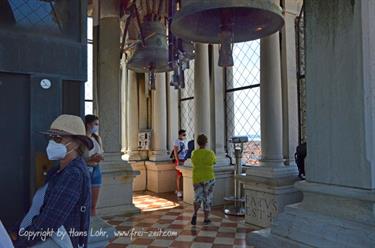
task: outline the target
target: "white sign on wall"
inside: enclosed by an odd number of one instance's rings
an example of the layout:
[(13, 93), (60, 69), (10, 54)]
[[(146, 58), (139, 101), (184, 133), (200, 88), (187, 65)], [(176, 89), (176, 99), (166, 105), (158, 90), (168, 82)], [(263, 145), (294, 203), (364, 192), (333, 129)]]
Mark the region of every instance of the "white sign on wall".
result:
[(138, 149), (141, 150), (150, 150), (151, 136), (151, 130), (143, 130), (138, 133)]

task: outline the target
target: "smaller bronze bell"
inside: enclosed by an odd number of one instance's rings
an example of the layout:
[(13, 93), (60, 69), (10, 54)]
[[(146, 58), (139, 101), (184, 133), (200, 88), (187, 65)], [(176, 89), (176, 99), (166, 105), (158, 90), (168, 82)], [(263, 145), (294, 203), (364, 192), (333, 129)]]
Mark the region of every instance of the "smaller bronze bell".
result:
[(168, 50), (166, 34), (166, 30), (162, 23), (158, 21), (151, 21), (153, 22), (145, 21), (141, 27), (145, 37), (149, 37), (145, 41), (145, 46), (143, 47), (141, 43), (138, 44), (133, 53), (133, 54), (128, 61), (127, 66), (128, 69), (135, 71), (139, 73), (145, 73), (150, 72), (152, 69), (154, 73), (165, 72), (171, 71), (173, 69), (169, 66), (168, 57)]

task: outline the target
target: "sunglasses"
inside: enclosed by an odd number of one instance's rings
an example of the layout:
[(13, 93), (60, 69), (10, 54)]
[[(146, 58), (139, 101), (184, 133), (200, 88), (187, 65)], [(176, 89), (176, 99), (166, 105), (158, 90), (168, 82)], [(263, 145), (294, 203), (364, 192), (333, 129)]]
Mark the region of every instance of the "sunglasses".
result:
[(62, 137), (58, 135), (49, 135), (48, 138), (48, 140), (53, 140), (57, 143), (61, 143), (63, 138), (64, 137)]

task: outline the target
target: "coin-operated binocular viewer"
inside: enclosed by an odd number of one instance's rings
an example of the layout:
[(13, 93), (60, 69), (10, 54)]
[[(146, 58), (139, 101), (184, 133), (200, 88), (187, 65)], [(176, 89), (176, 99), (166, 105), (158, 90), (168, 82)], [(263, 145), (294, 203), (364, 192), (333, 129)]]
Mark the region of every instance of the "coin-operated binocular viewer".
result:
[(242, 195), (242, 190), (241, 185), (238, 179), (242, 172), (242, 163), (241, 161), (243, 153), (244, 147), (244, 143), (248, 142), (248, 136), (234, 136), (229, 142), (233, 144), (235, 160), (234, 181), (234, 195), (232, 196), (224, 197), (224, 201), (233, 203), (231, 205), (224, 207), (224, 213), (228, 215), (243, 216), (245, 215), (245, 209), (244, 207), (245, 199)]

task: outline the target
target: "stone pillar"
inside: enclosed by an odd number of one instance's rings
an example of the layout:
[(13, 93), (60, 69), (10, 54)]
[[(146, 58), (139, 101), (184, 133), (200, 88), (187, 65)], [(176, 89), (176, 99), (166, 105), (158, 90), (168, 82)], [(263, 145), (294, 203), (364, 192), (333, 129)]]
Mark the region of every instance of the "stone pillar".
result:
[[(145, 74), (138, 74), (138, 101), (139, 111), (138, 115), (139, 117), (139, 130), (146, 130), (151, 128), (151, 126), (148, 126), (148, 108), (147, 104), (148, 98), (147, 99), (146, 89), (148, 92), (149, 88), (145, 85), (149, 85), (145, 79)], [(141, 160), (147, 160), (148, 158), (148, 151), (139, 151), (139, 153)]]
[(128, 142), (127, 134), (128, 135), (127, 129), (128, 131), (127, 124), (128, 124), (127, 117), (127, 101), (128, 81), (128, 72), (126, 66), (125, 58), (123, 57), (121, 61), (121, 80), (120, 78), (121, 85), (120, 89), (121, 97), (121, 134), (122, 132), (121, 141), (122, 148), (121, 150), (123, 154), (127, 152)]
[[(179, 124), (179, 105), (178, 90), (175, 90), (173, 86), (167, 86), (167, 87), (168, 101), (168, 131), (167, 129), (168, 135), (168, 145), (167, 149), (171, 152), (174, 148), (174, 143), (178, 136)], [(167, 83), (167, 85), (168, 85), (169, 82), (171, 77), (171, 73), (168, 73), (169, 77)]]
[(219, 49), (219, 45), (212, 45), (212, 66), (211, 89), (211, 105), (210, 103), (211, 111), (211, 123), (212, 147), (217, 157), (217, 166), (224, 165), (230, 165), (230, 160), (226, 157), (225, 146), (226, 138), (225, 129), (225, 116), (226, 112), (225, 101), (225, 90), (224, 69), (218, 66)]
[(127, 118), (128, 124), (127, 122), (128, 142), (128, 151), (127, 153), (129, 161), (136, 161), (140, 160), (138, 148), (138, 134), (139, 130), (138, 101), (138, 88), (137, 75), (134, 71), (128, 70), (128, 84), (127, 101), (127, 105), (128, 109), (127, 112), (128, 116)]
[(156, 88), (152, 93), (152, 150), (149, 154), (149, 161), (146, 162), (147, 174), (147, 190), (158, 193), (173, 192), (176, 187), (176, 171), (175, 166), (171, 161), (167, 152), (167, 110), (166, 87), (166, 73), (157, 73), (155, 84)]
[[(229, 139), (235, 135), (235, 128), (234, 124), (235, 120), (235, 116), (234, 111), (235, 107), (234, 98), (234, 93), (228, 93), (230, 94), (226, 94), (226, 129), (226, 134), (227, 140), (225, 140), (227, 148), (227, 153), (232, 159), (232, 161), (235, 161), (234, 153), (234, 149), (233, 148), (228, 141), (228, 139)], [(227, 68), (226, 69), (226, 78), (225, 76), (226, 84), (226, 88), (229, 89), (233, 88), (233, 67), (229, 67)]]
[(305, 2), (306, 34), (306, 61), (307, 109), (307, 142), (306, 181), (297, 183), (296, 187), (303, 192), (304, 198), (300, 204), (287, 206), (284, 212), (275, 219), (271, 229), (256, 232), (248, 238), (249, 244), (260, 247), (375, 247), (375, 218), (374, 214), (375, 192), (375, 137), (374, 133), (375, 119), (374, 83), (375, 73), (375, 28), (374, 23), (375, 2), (371, 0), (355, 1), (335, 1), (318, 0)]
[(138, 171), (140, 173), (133, 181), (133, 191), (142, 191), (146, 190), (146, 171), (145, 162), (140, 160), (147, 158), (147, 153), (144, 157), (141, 151), (138, 151), (138, 130), (143, 128), (144, 123), (141, 123), (142, 118), (146, 120), (145, 114), (141, 111), (140, 102), (141, 94), (138, 94), (138, 85), (144, 84), (144, 80), (139, 81), (136, 73), (129, 70), (125, 67), (127, 79), (126, 82), (126, 103), (124, 106), (126, 110), (126, 153), (127, 153), (124, 157), (131, 165), (134, 171)]
[(281, 56), (282, 66), (282, 97), (283, 101), (282, 105), (283, 109), (283, 153), (284, 163), (287, 165), (294, 165), (295, 163), (294, 155), (298, 142), (298, 132), (299, 128), (298, 115), (298, 100), (297, 79), (296, 44), (295, 21), (296, 17), (299, 15), (302, 5), (302, 0), (284, 0), (285, 17), (285, 26), (281, 33), (282, 37), (282, 52)]
[[(210, 87), (209, 66), (209, 62), (208, 45), (201, 43), (196, 43), (196, 55), (194, 69), (194, 89), (195, 123), (195, 137), (201, 134), (205, 134), (211, 141), (210, 124)], [(213, 144), (208, 144), (209, 149), (213, 147)]]
[(166, 73), (157, 73), (155, 76), (155, 83), (156, 89), (152, 93), (152, 102), (153, 100), (152, 109), (153, 107), (152, 116), (152, 150), (149, 157), (150, 161), (166, 161), (170, 159), (167, 153), (167, 112), (166, 89)]
[(142, 130), (150, 128), (148, 125), (148, 111), (147, 100), (149, 96), (145, 92), (149, 90), (147, 86), (148, 83), (145, 79), (145, 74), (137, 74), (141, 77), (138, 78), (138, 93), (139, 97), (138, 101), (139, 109), (139, 129)]
[(100, 129), (103, 140), (103, 145), (107, 153), (115, 154), (121, 152), (121, 137), (120, 133), (121, 127), (120, 105), (121, 101), (120, 94), (120, 54), (117, 47), (120, 37), (120, 23), (119, 16), (114, 12), (117, 7), (116, 4), (119, 4), (115, 1), (109, 1), (107, 2), (101, 1), (101, 14), (99, 25), (99, 39), (98, 90), (98, 94), (99, 112), (101, 125)]
[(262, 154), (261, 165), (266, 166), (279, 167), (283, 167), (282, 135), (282, 110), (281, 77), (280, 52), (279, 45), (279, 33), (274, 34), (262, 39), (260, 43), (260, 64), (261, 68), (260, 79), (261, 82), (260, 87), (260, 107), (261, 111), (260, 115), (261, 119), (261, 142)]
[(292, 186), (297, 179), (298, 171), (296, 166), (285, 166), (283, 162), (283, 140), (282, 127), (283, 123), (282, 112), (282, 94), (279, 32), (261, 39), (260, 63), (261, 67), (260, 79), (261, 127), (261, 140), (262, 156), (259, 166), (250, 166), (246, 173), (241, 179), (244, 183), (246, 203), (246, 214), (245, 219), (247, 223), (257, 226), (263, 227), (267, 227), (271, 225), (273, 219), (284, 209), (285, 205), (301, 201), (301, 194)]
[(120, 59), (119, 46), (120, 36), (119, 1), (114, 0), (108, 1), (102, 0), (100, 6), (99, 34), (98, 67), (98, 95), (99, 115), (101, 124), (100, 133), (103, 141), (103, 145), (105, 152), (105, 161), (101, 163), (103, 176), (103, 184), (98, 204), (97, 215), (103, 215), (124, 214), (139, 211), (134, 206), (132, 202), (132, 182), (137, 173), (133, 171), (130, 165), (121, 159), (121, 110), (120, 106), (121, 102), (120, 85)]

